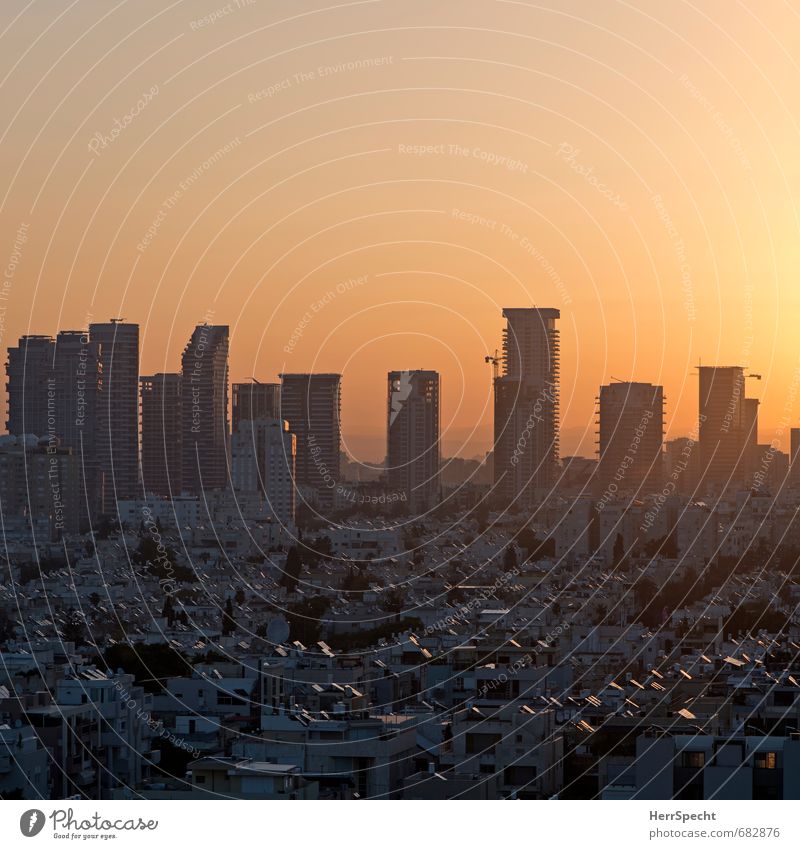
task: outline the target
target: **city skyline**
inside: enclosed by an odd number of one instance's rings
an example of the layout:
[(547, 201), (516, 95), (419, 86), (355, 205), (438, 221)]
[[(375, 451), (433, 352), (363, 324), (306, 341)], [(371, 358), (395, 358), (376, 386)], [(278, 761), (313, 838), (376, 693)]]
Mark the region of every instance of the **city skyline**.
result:
[[(665, 386), (669, 437), (688, 433), (695, 424), (694, 366), (699, 362), (740, 364), (761, 374), (761, 427), (768, 440), (777, 433), (798, 360), (791, 338), (799, 304), (794, 126), (780, 89), (769, 84), (791, 72), (784, 55), (750, 30), (748, 11), (736, 7), (719, 23), (696, 11), (665, 9), (649, 16), (576, 0), (576, 14), (503, 5), (496, 33), (485, 34), (480, 10), (446, 1), (433, 10), (415, 0), (396, 16), (381, 3), (344, 9), (332, 34), (322, 13), (288, 20), (257, 2), (210, 26), (191, 28), (192, 12), (144, 0), (137, 12), (122, 9), (99, 22), (79, 3), (60, 38), (81, 37), (91, 24), (98, 39), (114, 43), (151, 10), (170, 49), (160, 49), (145, 36), (121, 43), (119, 61), (132, 63), (110, 97), (104, 72), (82, 80), (82, 63), (69, 52), (38, 89), (48, 103), (36, 112), (13, 84), (0, 92), (11, 117), (5, 149), (22, 152), (4, 180), (0, 223), (18, 253), (4, 338), (87, 325), (93, 316), (121, 316), (141, 324), (143, 373), (170, 372), (190, 330), (209, 310), (232, 328), (231, 378), (273, 381), (280, 371), (341, 371), (366, 419), (346, 410), (343, 425), (356, 457), (378, 459), (383, 411), (365, 403), (387, 368), (433, 367), (443, 376), (444, 408), (459, 412), (442, 423), (447, 454), (477, 456), (491, 441), (490, 377), (482, 359), (496, 348), (502, 303), (555, 306), (564, 312), (564, 385), (575, 389), (561, 400), (564, 452), (583, 455), (593, 440), (593, 393), (613, 376)], [(307, 27), (315, 51), (264, 56), (259, 41), (274, 31), (298, 39)], [(241, 49), (242, 67), (233, 72), (212, 45), (223, 35)], [(788, 10), (770, 7), (759, 14), (777, 32), (793, 31)], [(710, 62), (692, 46), (719, 35), (718, 26), (731, 37)], [(476, 38), (505, 44), (501, 61), (471, 54)], [(761, 73), (749, 73), (733, 43), (741, 36)], [(42, 19), (34, 12), (19, 21), (21, 43)], [(372, 35), (345, 36), (362, 11)], [(441, 27), (448, 27), (452, 49), (443, 57), (436, 46)], [(410, 363), (397, 355), (410, 343), (420, 350)], [(106, 69), (110, 60), (95, 46), (91, 55)], [(18, 72), (39, 67), (27, 56)]]
[[(367, 417), (372, 417), (376, 403), (374, 397), (366, 408), (360, 408), (355, 412), (344, 407), (342, 418), (343, 445), (349, 456), (355, 461), (364, 463), (367, 467), (383, 462), (386, 458), (385, 422), (381, 421), (378, 426), (365, 437), (364, 432), (354, 425), (348, 430), (343, 422), (363, 419), (366, 411)], [(491, 375), (486, 365), (480, 373), (487, 381), (488, 405), (483, 417), (488, 416), (488, 425), (482, 423), (482, 429), (490, 428), (484, 439), (475, 438), (468, 442), (460, 441), (455, 443), (463, 451), (450, 453), (455, 437), (447, 438), (447, 433), (452, 423), (452, 418), (447, 417), (449, 412), (460, 407), (460, 398), (448, 409), (447, 404), (443, 403), (442, 445), (446, 456), (462, 457), (466, 459), (482, 459), (487, 453), (492, 451), (495, 439), (491, 432), (493, 426), (493, 388)], [(591, 417), (577, 442), (572, 429), (559, 426), (558, 437), (561, 456), (577, 456), (598, 457), (598, 449), (593, 447), (596, 435), (595, 428), (596, 406), (594, 400), (599, 387), (606, 384), (611, 379), (612, 383), (642, 383), (644, 376), (632, 376), (628, 379), (610, 376), (605, 378), (592, 390), (591, 403)], [(227, 382), (230, 396), (227, 406), (229, 419), (236, 414), (235, 401), (235, 392), (241, 391), (241, 387), (261, 387), (261, 396), (274, 392), (279, 383), (269, 381), (270, 376), (280, 377), (280, 372), (266, 371), (238, 380), (230, 375)], [(791, 445), (787, 435), (792, 423), (786, 421), (785, 417), (773, 427), (763, 424), (763, 416), (756, 412), (756, 430), (770, 444), (776, 436), (780, 443), (780, 450), (790, 454)], [(695, 394), (693, 402), (695, 406), (695, 417), (684, 430), (679, 429), (674, 419), (670, 417), (670, 403), (665, 403), (665, 420), (664, 441), (684, 437), (697, 428), (699, 412)], [(109, 319), (108, 327), (132, 327), (136, 324), (127, 319)], [(33, 344), (47, 344), (48, 336), (41, 334), (29, 334)], [(251, 403), (260, 405), (265, 410), (269, 410), (269, 402), (266, 397), (260, 398), (253, 397)], [(737, 368), (748, 372), (748, 376), (761, 379), (762, 375), (752, 375), (745, 366), (712, 366), (718, 369)], [(690, 374), (697, 374), (705, 368), (700, 361), (690, 369)], [(487, 353), (478, 358), (486, 364), (492, 355)], [(571, 390), (568, 395), (575, 400), (575, 387), (566, 387)], [(363, 454), (359, 454), (358, 447), (370, 446)], [(167, 362), (163, 373), (169, 373), (170, 362)], [(78, 334), (89, 332), (85, 330), (68, 331)], [(380, 371), (383, 365), (375, 363), (374, 368)], [(8, 391), (6, 391), (6, 411), (8, 412)], [(753, 401), (760, 407), (760, 399), (747, 399)], [(235, 340), (231, 344), (232, 353), (235, 352)], [(668, 390), (664, 387), (665, 399), (669, 397)], [(6, 415), (4, 432), (8, 432)], [(500, 349), (496, 343), (490, 350)], [(516, 309), (537, 309), (535, 306)], [(413, 371), (418, 369), (411, 367), (404, 371)], [(585, 403), (585, 399), (579, 399), (575, 402)], [(477, 426), (473, 423), (471, 428), (474, 432)], [(233, 433), (233, 426), (229, 425), (229, 432)], [(563, 394), (563, 383), (559, 383), (560, 388)], [(800, 416), (796, 416), (797, 421), (800, 425)], [(496, 342), (501, 339), (499, 333)], [(18, 344), (14, 350), (20, 349)], [(326, 373), (324, 371), (312, 373)]]

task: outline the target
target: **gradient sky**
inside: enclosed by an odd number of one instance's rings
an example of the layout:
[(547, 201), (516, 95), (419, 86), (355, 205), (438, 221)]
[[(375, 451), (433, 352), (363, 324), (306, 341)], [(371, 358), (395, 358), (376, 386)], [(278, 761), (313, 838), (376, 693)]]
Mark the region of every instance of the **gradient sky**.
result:
[(195, 323), (230, 323), (232, 379), (274, 380), (279, 371), (342, 371), (343, 429), (348, 452), (368, 461), (384, 455), (386, 371), (429, 367), (442, 372), (444, 452), (475, 456), (490, 448), (492, 374), (483, 357), (500, 345), (503, 306), (546, 306), (562, 309), (562, 454), (594, 452), (594, 397), (611, 377), (665, 384), (669, 438), (689, 432), (697, 415), (696, 364), (742, 364), (763, 377), (748, 384), (761, 403), (761, 442), (777, 436), (788, 451), (788, 425), (800, 421), (797, 386), (800, 246), (798, 238), (800, 15), (790, 4), (567, 2), (369, 0), (351, 3), (133, 0), (4, 0), (0, 14), (0, 220), (3, 236), (2, 347), (26, 332), (50, 333), (119, 315), (142, 324), (142, 372), (173, 370)]

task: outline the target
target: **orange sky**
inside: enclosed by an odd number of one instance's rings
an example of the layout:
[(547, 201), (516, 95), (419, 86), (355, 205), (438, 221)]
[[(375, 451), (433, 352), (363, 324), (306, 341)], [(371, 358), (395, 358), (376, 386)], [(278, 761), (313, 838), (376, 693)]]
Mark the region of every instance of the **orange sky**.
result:
[(561, 2), (550, 12), (530, 2), (321, 2), (197, 2), (65, 0), (34, 4), (5, 0), (0, 19), (0, 158), (2, 346), (26, 332), (50, 333), (119, 315), (142, 324), (142, 371), (175, 370), (191, 328), (204, 318), (232, 325), (232, 378), (271, 380), (282, 370), (343, 371), (343, 431), (350, 454), (373, 461), (384, 453), (386, 371), (430, 367), (442, 373), (444, 450), (474, 456), (489, 448), (491, 425), (490, 370), (482, 358), (500, 344), (502, 306), (547, 306), (562, 309), (562, 453), (594, 451), (594, 396), (612, 376), (665, 384), (670, 437), (689, 431), (697, 412), (696, 363), (743, 364), (764, 377), (750, 388), (762, 401), (761, 441), (800, 420), (795, 371), (798, 366), (798, 116), (800, 17), (788, 4), (676, 3)]

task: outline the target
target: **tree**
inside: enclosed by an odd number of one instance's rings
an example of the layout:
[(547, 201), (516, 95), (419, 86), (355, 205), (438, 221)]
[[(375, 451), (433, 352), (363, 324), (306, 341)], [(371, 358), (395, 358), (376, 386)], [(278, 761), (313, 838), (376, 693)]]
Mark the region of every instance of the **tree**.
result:
[(62, 628), (63, 640), (66, 642), (72, 642), (77, 646), (85, 644), (86, 629), (85, 624), (78, 612), (71, 608), (68, 612), (66, 621)]
[(625, 546), (623, 537), (621, 533), (617, 533), (613, 547), (613, 553), (612, 555), (614, 567), (617, 567), (621, 565), (625, 557)]
[(381, 594), (380, 605), (381, 609), (389, 613), (399, 614), (403, 610), (404, 604), (404, 593), (397, 587), (393, 587)]
[(222, 618), (222, 631), (223, 635), (230, 635), (236, 631), (237, 625), (234, 616), (232, 600), (229, 597), (226, 601), (225, 608)]
[(292, 593), (296, 588), (302, 568), (302, 560), (297, 546), (293, 546), (288, 550), (284, 571), (281, 577), (281, 585), (285, 587), (288, 593)]
[(509, 544), (506, 548), (504, 553), (503, 566), (504, 571), (509, 572), (515, 570), (518, 564), (516, 549), (513, 544)]

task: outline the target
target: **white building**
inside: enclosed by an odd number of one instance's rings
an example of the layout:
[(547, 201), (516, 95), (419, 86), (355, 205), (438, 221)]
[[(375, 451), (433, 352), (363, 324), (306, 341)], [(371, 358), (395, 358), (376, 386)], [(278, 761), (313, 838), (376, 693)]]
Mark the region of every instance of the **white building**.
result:
[(239, 429), (232, 437), (231, 477), (234, 491), (247, 493), (258, 492), (263, 496), (273, 516), (284, 525), (293, 525), (295, 513), (295, 490), (296, 436), (289, 431), (289, 422), (277, 419), (259, 419), (240, 421)]

